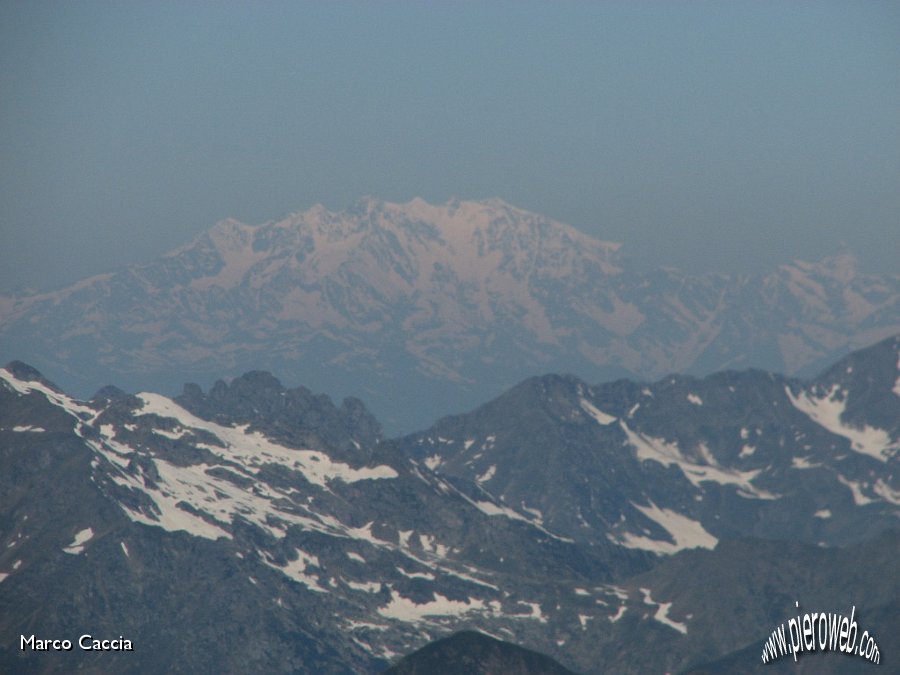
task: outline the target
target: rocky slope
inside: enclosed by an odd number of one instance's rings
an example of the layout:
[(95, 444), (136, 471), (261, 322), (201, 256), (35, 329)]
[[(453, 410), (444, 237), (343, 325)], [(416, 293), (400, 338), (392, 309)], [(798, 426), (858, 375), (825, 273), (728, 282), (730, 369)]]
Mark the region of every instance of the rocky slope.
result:
[[(427, 432), (388, 441), (362, 403), (351, 398), (338, 405), (303, 388), (286, 389), (271, 375), (256, 371), (206, 390), (189, 384), (178, 398), (104, 388), (88, 401), (75, 400), (21, 362), (0, 369), (0, 670), (15, 672), (378, 672), (403, 655), (454, 632), (470, 628), (544, 652), (575, 672), (675, 672), (737, 658), (793, 614), (794, 602), (828, 611), (856, 606), (889, 658), (889, 609), (900, 595), (897, 534), (900, 419), (900, 339), (892, 338), (844, 359), (813, 380), (797, 380), (756, 371), (728, 372), (704, 378), (670, 377), (649, 385), (622, 381), (597, 386), (560, 376), (531, 379), (468, 415), (443, 419)], [(20, 636), (77, 641), (81, 634), (133, 640), (135, 651), (21, 651)]]

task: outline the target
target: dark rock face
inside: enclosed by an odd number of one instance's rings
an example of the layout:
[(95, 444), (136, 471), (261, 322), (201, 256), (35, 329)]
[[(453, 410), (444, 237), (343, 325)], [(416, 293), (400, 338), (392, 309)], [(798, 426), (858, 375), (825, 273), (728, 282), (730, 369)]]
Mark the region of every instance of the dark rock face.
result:
[(399, 663), (385, 671), (383, 675), (433, 675), (439, 673), (443, 675), (575, 675), (548, 656), (472, 631), (463, 631), (434, 642), (404, 658)]
[[(388, 441), (360, 401), (338, 405), (303, 388), (286, 389), (270, 374), (256, 371), (205, 391), (189, 384), (177, 399), (105, 388), (86, 403), (72, 398), (23, 363), (0, 369), (0, 672), (267, 672), (362, 673), (443, 660), (448, 667), (541, 668), (547, 662), (472, 633), (426, 649), (408, 662), (399, 658), (452, 633), (475, 629), (539, 651), (575, 672), (645, 673), (719, 668), (721, 672), (752, 672), (759, 661), (759, 641), (796, 613), (795, 602), (813, 611), (858, 611), (860, 626), (874, 634), (888, 664), (899, 592), (897, 515), (900, 511), (900, 339), (894, 337), (848, 357), (810, 381), (756, 371), (724, 372), (701, 379), (675, 375), (654, 383), (615, 382), (594, 386), (568, 375), (531, 378), (470, 413), (442, 419), (426, 432)], [(132, 640), (134, 651), (20, 650), (20, 636), (77, 641), (82, 634)], [(827, 655), (806, 655), (802, 667), (840, 670)]]

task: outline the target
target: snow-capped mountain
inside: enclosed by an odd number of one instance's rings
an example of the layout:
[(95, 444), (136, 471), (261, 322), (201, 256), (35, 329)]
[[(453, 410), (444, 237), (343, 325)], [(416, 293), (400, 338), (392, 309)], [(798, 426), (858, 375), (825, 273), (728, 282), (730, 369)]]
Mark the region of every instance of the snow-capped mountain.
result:
[(331, 394), (352, 392), (366, 399), (391, 430), (420, 428), (448, 410), (464, 410), (537, 372), (577, 372), (593, 380), (615, 376), (657, 378), (671, 372), (709, 373), (724, 368), (756, 366), (787, 373), (813, 372), (848, 352), (900, 331), (900, 276), (874, 277), (857, 272), (852, 256), (844, 255), (813, 264), (798, 262), (764, 276), (694, 275), (668, 269), (636, 274), (616, 244), (593, 239), (568, 226), (496, 200), (393, 204), (367, 198), (347, 211), (331, 212), (320, 206), (254, 227), (226, 219), (183, 247), (151, 263), (93, 277), (57, 291), (0, 299), (0, 357), (24, 359), (55, 375), (64, 386), (87, 394), (106, 382), (172, 391), (187, 378), (204, 382), (262, 367)]
[(581, 541), (611, 540), (630, 548), (666, 553), (693, 547), (713, 548), (720, 538), (752, 536), (832, 544), (857, 542), (896, 524), (900, 497), (900, 382), (898, 355), (900, 338), (895, 337), (847, 357), (813, 381), (802, 381), (760, 371), (721, 372), (702, 379), (674, 375), (654, 383), (638, 384), (624, 380), (593, 387), (573, 377), (552, 375), (529, 379), (493, 401), (468, 414), (444, 418), (427, 431), (406, 438), (399, 444), (439, 474), (466, 478), (524, 514), (540, 514), (541, 522), (558, 534)]
[[(848, 356), (814, 380), (804, 381), (753, 371), (720, 373), (702, 380), (673, 376), (652, 384), (620, 382), (591, 386), (569, 377), (534, 378), (467, 415), (443, 419), (426, 432), (388, 441), (361, 402), (351, 398), (338, 405), (303, 388), (286, 389), (268, 373), (253, 372), (205, 391), (191, 384), (176, 398), (104, 388), (88, 401), (75, 400), (21, 362), (0, 369), (0, 669), (16, 672), (70, 672), (79, 668), (118, 672), (373, 672), (430, 641), (462, 629), (474, 629), (540, 650), (577, 672), (661, 672), (713, 661), (758, 641), (793, 609), (794, 596), (851, 603), (873, 615), (900, 597), (896, 530), (900, 506), (900, 337)], [(135, 641), (135, 652), (22, 652), (20, 635), (74, 640), (84, 633)]]

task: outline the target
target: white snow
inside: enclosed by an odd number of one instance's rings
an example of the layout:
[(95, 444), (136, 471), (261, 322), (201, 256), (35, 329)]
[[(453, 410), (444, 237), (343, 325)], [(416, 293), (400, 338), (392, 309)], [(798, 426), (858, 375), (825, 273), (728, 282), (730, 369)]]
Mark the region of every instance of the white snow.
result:
[(656, 604), (657, 610), (654, 616), (655, 620), (674, 629), (683, 634), (687, 634), (687, 627), (685, 624), (676, 622), (668, 617), (668, 612), (673, 603), (657, 603), (653, 601), (650, 589), (640, 588), (640, 590), (644, 596), (644, 603), (652, 606)]
[(64, 394), (56, 391), (37, 381), (21, 381), (5, 368), (0, 368), (0, 379), (4, 380), (17, 393), (26, 395), (35, 392), (43, 394), (50, 402), (66, 411), (78, 421), (82, 421), (83, 417), (93, 419), (96, 415), (96, 411)]
[(394, 568), (403, 575), (409, 578), (420, 578), (432, 581), (436, 578), (434, 574), (427, 572), (408, 572), (399, 566)]
[(841, 475), (837, 475), (836, 477), (838, 481), (850, 489), (854, 502), (858, 506), (863, 506), (874, 502), (874, 500), (866, 496), (862, 491), (863, 486), (860, 482), (850, 480)]
[(751, 445), (747, 445), (743, 445), (739, 454), (739, 457), (743, 458), (746, 457), (751, 456), (756, 452), (756, 447)]
[(610, 622), (614, 623), (618, 621), (625, 613), (628, 607), (624, 604), (621, 604), (618, 609), (615, 615), (609, 617)]
[(718, 540), (704, 529), (700, 523), (668, 509), (661, 509), (651, 502), (649, 506), (632, 505), (646, 516), (658, 524), (669, 533), (673, 542), (657, 540), (628, 533), (621, 534), (618, 540), (610, 534), (611, 540), (628, 548), (634, 548), (651, 551), (660, 554), (668, 555), (684, 549), (695, 548), (702, 548), (713, 549)]
[(209, 431), (226, 444), (225, 448), (200, 443), (196, 446), (205, 448), (225, 459), (238, 462), (244, 466), (259, 467), (266, 464), (279, 464), (300, 472), (310, 482), (324, 488), (332, 479), (349, 483), (365, 480), (397, 478), (398, 474), (394, 469), (388, 466), (365, 467), (360, 469), (354, 469), (345, 464), (333, 461), (324, 453), (318, 451), (287, 448), (270, 440), (258, 431), (248, 433), (247, 426), (228, 427), (198, 418), (168, 398), (153, 393), (141, 393), (137, 395), (143, 403), (140, 415), (155, 414), (160, 416), (173, 418), (184, 427)]
[(45, 432), (46, 430), (42, 427), (27, 425), (18, 425), (12, 428), (14, 432)]
[(429, 553), (431, 553), (441, 558), (445, 557), (449, 549), (445, 544), (435, 543), (435, 538), (431, 535), (425, 535), (419, 534), (419, 542), (423, 550)]
[(484, 473), (480, 475), (476, 478), (477, 482), (481, 483), (486, 482), (492, 479), (496, 473), (496, 465), (491, 465)]
[(900, 491), (894, 490), (881, 479), (879, 478), (873, 486), (873, 491), (878, 495), (888, 502), (895, 505), (900, 505)]
[(529, 514), (534, 517), (535, 521), (539, 524), (543, 524), (543, 520), (544, 520), (542, 512), (536, 508), (528, 507), (523, 500), (520, 504), (521, 509)]
[(598, 424), (605, 426), (615, 422), (617, 418), (606, 413), (600, 410), (584, 398), (580, 398), (580, 404), (582, 409), (594, 418)]
[(420, 622), (428, 617), (462, 616), (468, 613), (485, 609), (484, 602), (476, 598), (468, 598), (466, 602), (452, 600), (438, 593), (433, 594), (433, 600), (419, 604), (403, 596), (392, 588), (390, 602), (377, 610), (380, 615), (386, 618), (408, 623)]
[(825, 397), (815, 397), (804, 391), (795, 397), (789, 387), (785, 387), (785, 392), (793, 406), (823, 428), (836, 435), (849, 439), (852, 449), (856, 452), (868, 455), (885, 463), (898, 451), (898, 445), (891, 442), (890, 435), (885, 431), (867, 425), (860, 429), (846, 425), (841, 419), (846, 407), (846, 395), (836, 383)]
[(547, 623), (547, 618), (543, 613), (539, 603), (533, 602), (518, 601), (518, 605), (524, 605), (530, 608), (530, 613), (526, 614), (521, 614), (511, 615), (511, 618), (523, 618), (536, 620), (540, 623)]
[(120, 541), (120, 546), (126, 556), (126, 557), (130, 557), (129, 551), (127, 546), (125, 542), (123, 540), (121, 543)]
[(723, 485), (735, 485), (740, 496), (759, 499), (774, 499), (778, 496), (753, 486), (752, 481), (762, 472), (758, 470), (744, 472), (720, 467), (706, 446), (701, 444), (698, 449), (705, 464), (698, 463), (686, 457), (681, 451), (677, 444), (632, 431), (625, 422), (620, 420), (620, 425), (626, 434), (628, 442), (635, 449), (637, 458), (642, 461), (651, 460), (666, 466), (673, 465), (679, 467), (687, 479), (698, 488), (702, 482), (712, 481)]
[(898, 375), (892, 390), (894, 394), (900, 397), (900, 350), (898, 350), (898, 355), (896, 367), (898, 372)]
[(424, 460), (425, 465), (432, 471), (439, 467), (442, 463), (441, 455), (433, 454)]
[(345, 580), (345, 583), (351, 588), (355, 590), (370, 593), (375, 593), (380, 592), (382, 585), (380, 582), (356, 582), (349, 580)]
[(802, 470), (812, 469), (822, 466), (818, 463), (809, 462), (809, 457), (793, 457), (792, 460), (792, 468)]
[(349, 550), (346, 554), (349, 559), (365, 564), (366, 561), (364, 557), (357, 553)]
[(77, 532), (71, 544), (63, 549), (67, 553), (76, 555), (81, 553), (88, 541), (90, 541), (94, 535), (93, 529), (89, 527)]
[(831, 518), (832, 514), (829, 509), (820, 509), (813, 515), (818, 518), (825, 519)]
[(586, 629), (588, 621), (592, 620), (595, 618), (592, 616), (580, 614), (579, 613), (578, 618), (582, 629)]
[(297, 548), (298, 559), (289, 562), (283, 567), (275, 564), (267, 558), (263, 561), (268, 565), (282, 572), (295, 581), (305, 586), (314, 592), (326, 593), (328, 590), (319, 585), (317, 578), (305, 573), (308, 567), (314, 567), (321, 568), (317, 557)]
[(474, 439), (466, 439), (464, 443), (464, 450), (468, 450), (475, 442)]
[(702, 406), (703, 402), (701, 398), (693, 393), (689, 393), (687, 396), (688, 401), (693, 404), (697, 406)]

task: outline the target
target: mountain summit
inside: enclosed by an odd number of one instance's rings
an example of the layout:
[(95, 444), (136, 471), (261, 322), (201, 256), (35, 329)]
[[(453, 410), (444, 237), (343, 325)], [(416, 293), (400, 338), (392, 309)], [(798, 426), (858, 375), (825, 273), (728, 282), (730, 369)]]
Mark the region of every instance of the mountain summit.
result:
[(765, 276), (693, 275), (669, 269), (638, 274), (619, 254), (620, 244), (597, 240), (564, 224), (493, 199), (431, 205), (418, 198), (401, 205), (368, 198), (339, 213), (317, 206), (256, 227), (227, 219), (154, 262), (96, 276), (56, 291), (0, 299), (0, 358), (21, 358), (58, 374), (63, 385), (84, 394), (109, 381), (172, 390), (186, 378), (203, 381), (259, 368), (281, 373), (334, 395), (353, 394), (367, 401), (391, 431), (425, 426), (440, 412), (464, 409), (537, 372), (570, 371), (593, 380), (620, 375), (651, 379), (674, 371), (701, 374), (723, 368), (757, 366), (792, 373), (808, 373), (859, 347), (900, 331), (900, 276), (874, 277), (858, 272), (850, 255), (814, 263), (796, 262)]

